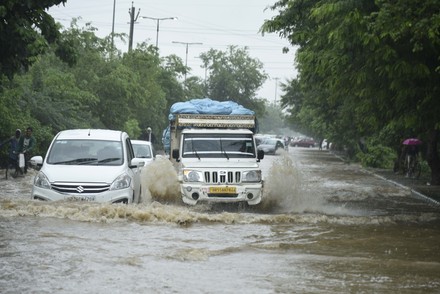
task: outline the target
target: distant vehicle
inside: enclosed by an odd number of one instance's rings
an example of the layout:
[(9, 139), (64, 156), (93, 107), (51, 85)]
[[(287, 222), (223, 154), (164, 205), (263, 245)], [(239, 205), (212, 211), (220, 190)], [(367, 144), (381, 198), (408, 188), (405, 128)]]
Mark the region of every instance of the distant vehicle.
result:
[(272, 138), (266, 138), (257, 148), (258, 150), (262, 150), (264, 153), (265, 154), (271, 154), (275, 155), (275, 154), (279, 153), (280, 149), (284, 151), (285, 147), (284, 143), (282, 139)]
[(293, 140), (290, 143), (291, 146), (296, 147), (313, 147), (317, 144), (316, 143), (313, 139), (309, 138), (301, 138)]
[(132, 145), (128, 135), (124, 132), (110, 130), (88, 129), (62, 130), (54, 138), (49, 148), (45, 160), (40, 156), (33, 157), (34, 164), (42, 164), (41, 170), (35, 177), (31, 194), (31, 199), (51, 201), (61, 200), (74, 201), (86, 201), (120, 203), (138, 203), (141, 196), (141, 186), (140, 175), (141, 169), (145, 164), (145, 159), (135, 157)]
[(149, 141), (141, 140), (131, 140), (131, 141), (133, 148), (135, 157), (145, 159), (145, 164), (147, 165), (154, 161), (156, 156), (153, 145)]

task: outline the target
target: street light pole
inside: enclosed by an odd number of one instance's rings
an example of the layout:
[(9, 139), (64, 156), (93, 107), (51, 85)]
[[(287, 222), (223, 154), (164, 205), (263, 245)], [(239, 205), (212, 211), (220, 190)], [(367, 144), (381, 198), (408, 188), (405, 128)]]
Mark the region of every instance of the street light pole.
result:
[(275, 79), (274, 77), (275, 83), (275, 93), (274, 102), (274, 106), (276, 106), (277, 98), (277, 94), (278, 82), (279, 78), (277, 76)]
[(179, 18), (175, 17), (171, 17), (157, 18), (145, 16), (141, 16), (141, 18), (148, 19), (150, 19), (156, 21), (157, 26), (156, 29), (156, 48), (158, 48), (159, 28), (159, 22), (163, 20), (175, 20)]
[(172, 43), (178, 44), (182, 44), (186, 45), (186, 49), (185, 66), (185, 75), (184, 79), (186, 83), (186, 71), (187, 65), (188, 53), (188, 49), (189, 45), (201, 45), (204, 43), (192, 42), (194, 43), (184, 42), (173, 41)]

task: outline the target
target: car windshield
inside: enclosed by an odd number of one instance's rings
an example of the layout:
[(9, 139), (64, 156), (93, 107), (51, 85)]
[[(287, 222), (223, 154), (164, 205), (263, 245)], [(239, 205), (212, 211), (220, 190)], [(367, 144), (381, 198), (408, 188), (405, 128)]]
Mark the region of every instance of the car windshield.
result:
[(219, 158), (251, 158), (255, 157), (255, 151), (253, 138), (251, 134), (185, 134), (183, 141), (183, 157), (193, 157), (200, 158), (204, 157)]
[(152, 154), (150, 146), (146, 144), (142, 144), (132, 143), (133, 146), (135, 157), (140, 158), (152, 158)]
[(47, 161), (48, 164), (61, 165), (122, 165), (123, 161), (122, 143), (118, 141), (88, 140), (56, 140), (51, 148)]

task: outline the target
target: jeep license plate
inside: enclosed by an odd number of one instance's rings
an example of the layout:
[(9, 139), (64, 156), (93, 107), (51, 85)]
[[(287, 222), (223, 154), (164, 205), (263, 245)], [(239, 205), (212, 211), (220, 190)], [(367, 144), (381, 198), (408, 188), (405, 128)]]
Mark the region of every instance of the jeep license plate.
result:
[(236, 187), (210, 187), (209, 189), (209, 193), (214, 194), (235, 194), (236, 192)]

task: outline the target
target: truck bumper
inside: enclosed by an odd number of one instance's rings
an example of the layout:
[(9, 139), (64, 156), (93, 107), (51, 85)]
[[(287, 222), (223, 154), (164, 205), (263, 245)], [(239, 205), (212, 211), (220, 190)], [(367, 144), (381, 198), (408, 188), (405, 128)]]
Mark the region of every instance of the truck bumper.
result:
[[(199, 201), (206, 202), (220, 202), (225, 203), (246, 202), (250, 205), (256, 205), (260, 203), (262, 198), (262, 193), (263, 183), (250, 183), (245, 185), (222, 185), (218, 186), (195, 183), (181, 183), (181, 194), (183, 202), (189, 205), (196, 205)], [(232, 189), (234, 192), (230, 190), (226, 193), (222, 193), (221, 191), (212, 192), (212, 188), (216, 189), (220, 188), (225, 190)]]

